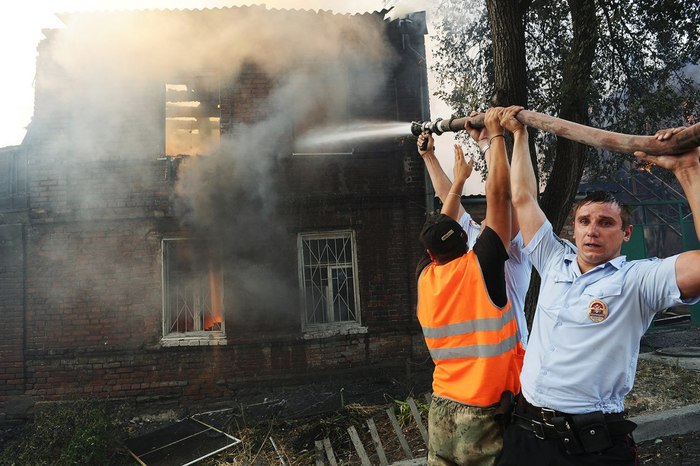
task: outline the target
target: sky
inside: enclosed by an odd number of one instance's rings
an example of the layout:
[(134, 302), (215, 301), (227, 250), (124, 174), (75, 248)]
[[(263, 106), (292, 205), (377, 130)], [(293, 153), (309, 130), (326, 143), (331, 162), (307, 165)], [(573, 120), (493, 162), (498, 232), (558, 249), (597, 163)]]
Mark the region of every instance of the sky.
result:
[[(63, 26), (54, 13), (61, 12), (105, 10), (210, 8), (259, 4), (265, 4), (269, 8), (298, 8), (315, 10), (322, 9), (342, 13), (353, 13), (380, 10), (386, 6), (396, 5), (395, 12), (422, 10), (431, 3), (427, 0), (400, 0), (396, 1), (376, 0), (269, 0), (262, 1), (208, 0), (32, 0), (17, 3), (0, 17), (0, 62), (4, 71), (0, 93), (3, 110), (0, 114), (0, 147), (20, 145), (33, 115), (34, 77), (38, 43), (43, 38), (42, 29), (57, 28)], [(447, 134), (437, 138), (436, 153), (446, 171), (451, 178), (453, 137)], [(448, 106), (431, 96), (431, 117), (449, 117), (451, 112)], [(484, 193), (479, 173), (474, 173), (465, 187), (465, 194)], [(428, 65), (432, 62), (428, 52)], [(429, 33), (433, 31), (429, 24)]]

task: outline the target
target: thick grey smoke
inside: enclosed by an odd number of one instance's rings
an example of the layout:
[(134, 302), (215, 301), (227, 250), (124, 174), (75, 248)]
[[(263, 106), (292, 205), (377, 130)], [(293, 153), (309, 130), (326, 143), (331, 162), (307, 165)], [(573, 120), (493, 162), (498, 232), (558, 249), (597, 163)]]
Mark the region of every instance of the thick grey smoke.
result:
[[(183, 76), (218, 75), (223, 87), (231, 85), (245, 68), (251, 66), (266, 74), (273, 86), (251, 122), (234, 125), (222, 139), (220, 149), (212, 155), (191, 158), (180, 165), (176, 190), (179, 201), (177, 215), (202, 242), (223, 253), (226, 293), (241, 296), (245, 304), (256, 303), (261, 308), (271, 309), (295, 301), (297, 296), (296, 277), (274, 269), (276, 245), (290, 242), (276, 218), (278, 196), (285, 196), (274, 183), (274, 171), (281, 157), (289, 157), (295, 128), (306, 127), (316, 118), (326, 119), (345, 113), (349, 102), (357, 107), (370, 102), (384, 86), (384, 80), (393, 63), (392, 49), (385, 39), (383, 19), (372, 15), (336, 15), (326, 12), (267, 10), (263, 7), (244, 7), (218, 10), (91, 13), (66, 16), (67, 29), (54, 31), (55, 37), (44, 45), (50, 61), (36, 78), (52, 100), (74, 109), (67, 119), (71, 122), (52, 143), (51, 153), (71, 153), (75, 159), (100, 160), (158, 159), (163, 156), (164, 83)], [(50, 117), (38, 124), (50, 125), (64, 117), (60, 105), (41, 113)], [(108, 194), (99, 190), (82, 193), (82, 203), (100, 203)], [(149, 183), (141, 170), (132, 172), (127, 183)], [(117, 181), (101, 180), (102, 186), (122, 186), (125, 181), (123, 173)], [(74, 102), (76, 88), (81, 101), (77, 107)], [(72, 83), (70, 90), (62, 88), (66, 82)], [(43, 104), (37, 95), (37, 109)]]

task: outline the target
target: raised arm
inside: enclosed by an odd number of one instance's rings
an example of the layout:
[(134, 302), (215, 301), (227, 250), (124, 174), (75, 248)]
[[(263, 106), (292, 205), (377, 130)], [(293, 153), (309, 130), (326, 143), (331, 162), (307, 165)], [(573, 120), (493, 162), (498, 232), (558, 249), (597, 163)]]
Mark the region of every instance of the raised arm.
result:
[(500, 107), (493, 107), (486, 112), (484, 123), (490, 137), (488, 148), (488, 171), (485, 189), (486, 193), (486, 213), (485, 224), (496, 232), (507, 249), (511, 239), (511, 192), (509, 180), (510, 176), (510, 170), (507, 158), (505, 140), (500, 122), (504, 109)]
[[(417, 145), (418, 151), (422, 158), (425, 164), (432, 184), (438, 197), (443, 204), (447, 201), (447, 197), (451, 187), (452, 183), (441, 166), (435, 154), (434, 147), (434, 139), (431, 133), (424, 132), (418, 136)], [(466, 212), (459, 202), (457, 220)], [(467, 168), (467, 179), (472, 171), (473, 161), (469, 160)], [(428, 142), (426, 150), (420, 150), (426, 138)]]
[(461, 195), (464, 184), (471, 171), (471, 165), (465, 159), (461, 145), (455, 143), (454, 148), (454, 179), (443, 203), (441, 213), (449, 216), (457, 222), (464, 211), (461, 205)]
[[(637, 158), (672, 171), (680, 183), (688, 201), (693, 217), (696, 236), (700, 239), (700, 146), (680, 155), (649, 155), (640, 151), (633, 153)], [(677, 284), (684, 299), (700, 296), (700, 250), (683, 252), (677, 259), (675, 267)], [(656, 137), (659, 141), (663, 141), (678, 132), (679, 128), (658, 131)]]
[(539, 206), (537, 199), (538, 192), (535, 174), (530, 157), (527, 130), (515, 117), (523, 107), (517, 106), (511, 106), (504, 110), (500, 123), (514, 134), (514, 146), (511, 164), (510, 181), (512, 192), (512, 204), (516, 213), (518, 224), (522, 233), (525, 245), (527, 245), (545, 221), (546, 217)]

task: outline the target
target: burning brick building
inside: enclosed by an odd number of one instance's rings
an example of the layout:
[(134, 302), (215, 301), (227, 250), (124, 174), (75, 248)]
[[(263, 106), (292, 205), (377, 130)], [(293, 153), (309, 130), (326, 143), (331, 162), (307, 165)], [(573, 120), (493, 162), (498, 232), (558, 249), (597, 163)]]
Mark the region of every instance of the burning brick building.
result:
[(0, 212), (0, 294), (5, 332), (0, 348), (0, 411), (7, 418), (36, 402), (78, 398), (115, 398), (192, 405), (256, 395), (269, 387), (404, 372), (407, 361), (425, 360), (422, 338), (415, 317), (415, 267), (421, 251), (416, 239), (426, 213), (426, 178), (412, 138), (357, 139), (327, 138), (300, 149), (297, 143), (302, 135), (325, 133), (319, 130), (367, 120), (405, 122), (428, 118), (423, 15), (389, 23), (380, 14), (338, 15), (327, 12), (272, 10), (253, 6), (204, 10), (159, 10), (61, 15), (65, 28), (45, 31), (37, 62), (35, 113), (22, 146), (1, 149)]

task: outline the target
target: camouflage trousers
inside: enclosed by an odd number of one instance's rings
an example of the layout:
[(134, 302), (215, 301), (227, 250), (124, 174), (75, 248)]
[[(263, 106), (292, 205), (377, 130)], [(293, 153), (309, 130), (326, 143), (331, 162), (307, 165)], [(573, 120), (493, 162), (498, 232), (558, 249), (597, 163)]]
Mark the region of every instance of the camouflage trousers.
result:
[(479, 466), (494, 465), (501, 451), (503, 442), (503, 426), (493, 419), (495, 408), (482, 408), (472, 407), (439, 397), (433, 396), (428, 417), (428, 433), (429, 439), (428, 466), (448, 466), (460, 465)]

